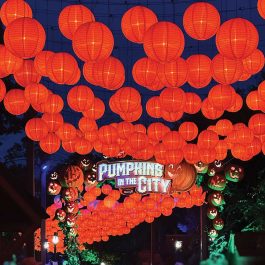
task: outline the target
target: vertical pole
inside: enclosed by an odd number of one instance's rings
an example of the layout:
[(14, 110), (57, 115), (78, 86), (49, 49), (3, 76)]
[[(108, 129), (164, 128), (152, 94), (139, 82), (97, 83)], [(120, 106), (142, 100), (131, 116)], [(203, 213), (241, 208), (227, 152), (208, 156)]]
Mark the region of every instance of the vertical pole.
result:
[[(46, 209), (46, 202), (47, 182), (46, 177), (47, 179), (46, 170), (48, 169), (44, 168), (46, 169), (41, 169), (41, 205), (43, 209)], [(43, 248), (46, 237), (46, 226), (45, 219), (42, 219), (41, 226), (41, 259), (42, 265), (45, 265), (46, 263), (46, 257), (47, 251)]]

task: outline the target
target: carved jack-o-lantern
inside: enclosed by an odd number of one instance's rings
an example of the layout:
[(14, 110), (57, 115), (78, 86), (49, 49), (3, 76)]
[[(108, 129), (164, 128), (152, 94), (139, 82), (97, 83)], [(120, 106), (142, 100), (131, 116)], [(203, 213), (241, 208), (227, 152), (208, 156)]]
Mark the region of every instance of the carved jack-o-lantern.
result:
[(226, 179), (232, 182), (238, 182), (243, 178), (244, 174), (244, 169), (241, 167), (237, 165), (231, 165), (226, 169), (225, 173)]
[(77, 188), (67, 188), (63, 190), (62, 195), (65, 201), (67, 202), (74, 201), (78, 199), (78, 192)]
[(196, 180), (196, 171), (193, 165), (187, 163), (183, 161), (182, 163), (178, 164), (170, 164), (165, 167), (165, 177), (166, 179), (170, 179), (172, 180), (171, 187), (171, 193), (181, 191), (186, 191), (188, 190), (192, 187)]
[(216, 230), (222, 230), (224, 226), (224, 222), (223, 219), (222, 219), (218, 217), (213, 220), (213, 225)]
[(209, 177), (208, 183), (208, 187), (214, 190), (221, 191), (225, 189), (226, 185), (226, 180), (225, 176), (220, 174), (217, 174), (215, 175), (210, 178)]
[(208, 168), (208, 164), (206, 164), (202, 162), (197, 162), (199, 163), (194, 164), (194, 166), (196, 170), (197, 173), (199, 173), (203, 174), (207, 172)]
[(126, 152), (122, 150), (123, 151), (121, 151), (118, 153), (117, 158), (124, 158), (126, 156)]
[(208, 236), (211, 238), (216, 238), (218, 235), (218, 233), (216, 229), (213, 228), (208, 231)]
[(61, 185), (56, 181), (51, 181), (48, 186), (48, 193), (51, 195), (58, 195), (60, 193), (61, 189)]
[(213, 207), (208, 207), (207, 210), (207, 215), (209, 219), (213, 220), (218, 215), (218, 211), (217, 208)]
[(218, 160), (216, 160), (208, 166), (207, 174), (210, 176), (213, 176), (217, 173), (221, 172), (223, 169), (223, 165), (222, 161)]
[(55, 170), (54, 172), (50, 174), (50, 179), (53, 180), (57, 180), (59, 175), (58, 174)]
[(93, 164), (93, 163), (90, 159), (86, 158), (84, 158), (80, 161), (79, 166), (83, 171), (86, 171), (92, 168)]
[(65, 211), (61, 209), (57, 209), (55, 215), (56, 219), (60, 221), (60, 222), (64, 222), (66, 217), (66, 212)]
[(69, 227), (74, 227), (76, 222), (76, 215), (72, 214), (67, 214), (66, 221), (66, 225)]
[(90, 186), (96, 185), (97, 184), (96, 177), (96, 165), (94, 164), (90, 170), (86, 172), (85, 171), (84, 181), (85, 185), (89, 187)]
[(211, 193), (208, 198), (208, 201), (211, 205), (216, 206), (220, 206), (224, 204), (225, 202), (224, 203), (224, 198), (222, 193), (218, 191), (215, 191)]
[(69, 230), (69, 235), (72, 237), (76, 237), (77, 236), (77, 232), (75, 228), (71, 227)]
[(63, 171), (59, 179), (61, 185), (66, 188), (71, 187), (80, 187), (84, 182), (84, 177), (83, 172), (80, 167), (74, 165), (70, 165)]
[(65, 211), (68, 213), (77, 214), (79, 210), (78, 203), (76, 202), (70, 201), (66, 203), (65, 207)]

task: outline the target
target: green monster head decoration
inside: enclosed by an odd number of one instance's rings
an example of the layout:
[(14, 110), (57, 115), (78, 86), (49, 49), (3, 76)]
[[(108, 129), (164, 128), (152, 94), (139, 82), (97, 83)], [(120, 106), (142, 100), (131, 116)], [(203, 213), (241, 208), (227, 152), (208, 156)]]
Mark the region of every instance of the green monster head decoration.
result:
[(213, 226), (217, 231), (218, 229), (218, 231), (223, 229), (224, 225), (224, 223), (223, 219), (219, 218), (221, 217), (216, 217), (213, 221)]
[(218, 235), (218, 233), (216, 229), (213, 228), (208, 231), (208, 236), (213, 239), (217, 237)]
[(238, 182), (243, 178), (244, 174), (244, 169), (241, 167), (237, 165), (231, 165), (226, 169), (225, 174), (226, 179), (232, 182)]
[(224, 204), (225, 204), (224, 198), (221, 192), (217, 191), (215, 191), (211, 193), (208, 198), (208, 202), (213, 206), (217, 206), (218, 207)]
[(218, 211), (216, 207), (211, 206), (207, 208), (207, 214), (208, 218), (212, 220), (215, 219), (218, 214)]
[(207, 172), (208, 168), (208, 164), (204, 164), (203, 162), (199, 162), (195, 164), (194, 163), (195, 170), (196, 168), (197, 173), (205, 174)]
[(220, 174), (217, 174), (215, 175), (210, 178), (209, 177), (208, 183), (208, 187), (214, 190), (221, 191), (225, 189), (226, 185), (226, 180), (225, 176), (224, 176)]

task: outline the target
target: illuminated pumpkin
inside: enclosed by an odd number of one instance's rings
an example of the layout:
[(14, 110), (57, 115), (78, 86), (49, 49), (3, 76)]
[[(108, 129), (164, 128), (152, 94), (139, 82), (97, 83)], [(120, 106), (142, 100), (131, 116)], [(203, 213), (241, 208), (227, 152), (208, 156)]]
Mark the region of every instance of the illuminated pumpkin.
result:
[(30, 6), (26, 1), (16, 0), (8, 0), (4, 2), (1, 8), (1, 17), (2, 23), (6, 26), (13, 21), (19, 18), (26, 17), (32, 18), (32, 10)]
[(78, 199), (78, 189), (73, 187), (71, 187), (63, 189), (62, 194), (63, 199), (67, 202), (74, 201)]
[(215, 174), (215, 175), (210, 178), (209, 177), (208, 183), (208, 187), (212, 189), (213, 190), (221, 191), (225, 189), (226, 185), (226, 179), (224, 175), (219, 174)]
[(165, 178), (173, 180), (172, 181), (171, 185), (171, 189), (170, 191), (171, 193), (176, 192), (186, 191), (190, 189), (194, 184), (196, 179), (196, 172), (194, 166), (189, 164), (185, 162), (183, 162), (179, 164), (172, 164), (166, 165), (165, 170)]
[(6, 87), (4, 82), (0, 79), (0, 102), (4, 99), (6, 92)]
[(206, 98), (202, 103), (201, 110), (202, 114), (208, 119), (210, 119), (212, 120), (220, 118), (223, 115), (224, 111), (222, 110), (217, 110), (210, 102), (208, 98)]
[(35, 83), (31, 83), (25, 87), (24, 93), (25, 97), (30, 103), (34, 105), (38, 105), (46, 102), (48, 98), (49, 94), (48, 90), (44, 85)]
[(68, 5), (61, 11), (59, 17), (58, 22), (59, 28), (62, 34), (67, 38), (71, 40), (72, 40), (74, 34), (79, 27), (80, 26), (85, 23), (90, 22), (94, 22), (95, 18), (92, 12), (88, 8), (83, 5)]
[(10, 113), (14, 115), (20, 115), (26, 112), (29, 108), (30, 104), (26, 99), (24, 93), (24, 91), (20, 89), (10, 89), (6, 94), (4, 100), (4, 105), (6, 110)]
[(231, 164), (233, 165), (230, 165), (226, 168), (225, 173), (226, 179), (232, 182), (237, 182), (241, 181), (244, 175), (244, 169), (241, 167), (237, 165)]
[(51, 181), (48, 186), (48, 193), (51, 195), (58, 195), (60, 192), (62, 187), (61, 186), (57, 181)]
[(212, 78), (211, 73), (211, 60), (208, 56), (200, 54), (196, 54), (198, 55), (193, 55), (187, 58), (188, 72), (187, 82), (193, 87), (198, 89), (207, 86), (210, 82)]
[(218, 10), (214, 6), (209, 3), (204, 2), (192, 3), (185, 11), (183, 18), (183, 25), (185, 30), (189, 36), (197, 40), (206, 40), (214, 36), (217, 32), (220, 26), (220, 16)]
[(202, 102), (201, 99), (196, 93), (189, 92), (184, 94), (186, 99), (185, 101), (184, 112), (190, 114), (194, 114), (200, 111)]
[(160, 118), (161, 116), (161, 107), (160, 98), (158, 96), (154, 96), (149, 99), (148, 100), (146, 104), (146, 110), (149, 116), (153, 117), (154, 118)]
[(121, 28), (124, 35), (127, 39), (133, 42), (138, 43), (143, 43), (144, 37), (148, 29), (154, 24), (158, 22), (158, 20), (156, 14), (151, 10), (150, 9), (143, 6), (134, 6), (125, 12), (122, 18), (121, 23)]
[(187, 141), (191, 141), (195, 139), (197, 137), (198, 133), (198, 128), (196, 124), (192, 122), (184, 122), (180, 125), (179, 130), (179, 132), (183, 138)]
[(34, 64), (35, 63), (31, 60), (24, 60), (22, 66), (14, 73), (14, 77), (17, 83), (23, 87), (27, 87), (26, 86), (31, 84), (32, 83), (39, 83), (41, 79), (41, 77), (37, 72), (35, 69)]
[(96, 120), (101, 118), (104, 114), (105, 110), (105, 106), (103, 101), (100, 99), (96, 97), (94, 97), (94, 101), (93, 104), (84, 111), (83, 110), (83, 115), (88, 118)]
[(75, 139), (76, 137), (76, 133), (77, 133), (75, 128), (72, 124), (68, 123), (64, 123), (56, 132), (56, 133), (62, 141), (66, 141)]
[(60, 139), (56, 134), (52, 133), (48, 133), (46, 137), (40, 140), (39, 144), (41, 149), (42, 149), (45, 153), (52, 154), (58, 151), (60, 147)]
[(227, 85), (236, 82), (241, 78), (243, 71), (243, 65), (242, 61), (228, 58), (221, 55), (222, 54), (217, 54), (212, 60), (212, 76), (215, 81), (221, 84)]
[(45, 122), (48, 128), (49, 132), (54, 132), (58, 130), (63, 124), (64, 123), (63, 116), (59, 113), (44, 113), (42, 116), (42, 118)]
[(218, 211), (216, 207), (211, 206), (207, 208), (207, 214), (208, 218), (212, 220), (218, 215)]
[(257, 49), (259, 38), (258, 32), (255, 26), (249, 21), (245, 19), (241, 18), (233, 18), (223, 23), (217, 33), (216, 38), (216, 45), (219, 53), (228, 58), (233, 59), (243, 59), (247, 57), (253, 53)]
[(185, 43), (184, 35), (181, 30), (176, 24), (169, 22), (158, 22), (149, 28), (145, 35), (144, 40), (144, 50), (148, 57), (156, 61), (166, 63), (164, 62), (168, 62), (175, 61), (179, 57), (180, 57), (184, 49)]
[(80, 187), (84, 182), (84, 177), (83, 172), (80, 168), (80, 167), (74, 165), (70, 165), (66, 167), (60, 175), (59, 180), (60, 184), (65, 188), (73, 188)]
[(252, 75), (253, 75), (259, 72), (263, 69), (264, 65), (264, 55), (262, 51), (258, 49), (256, 49), (252, 54), (247, 57), (242, 61), (243, 63), (244, 70), (248, 73)]
[(255, 114), (249, 119), (248, 126), (253, 132), (256, 135), (264, 135), (265, 133), (265, 114), (261, 113), (257, 113), (259, 114)]
[(222, 230), (224, 226), (224, 223), (223, 219), (222, 219), (218, 217), (214, 219), (213, 222), (213, 227), (217, 230)]
[(44, 47), (46, 39), (46, 34), (42, 26), (36, 19), (30, 18), (18, 18), (9, 24), (6, 28), (4, 34), (4, 42), (7, 49), (16, 56), (25, 59), (31, 58), (36, 56), (40, 52), (41, 52)]
[(33, 118), (29, 120), (28, 120), (27, 124), (26, 122), (25, 130), (27, 137), (34, 141), (39, 141), (43, 139), (47, 136), (48, 132), (48, 128), (45, 122), (40, 118)]
[(48, 63), (48, 61), (54, 54), (54, 52), (50, 51), (42, 51), (36, 55), (34, 59), (34, 66), (37, 73), (43, 76), (48, 77), (47, 67)]
[(74, 34), (72, 43), (74, 51), (79, 58), (84, 61), (95, 61), (104, 60), (108, 58), (112, 52), (114, 45), (114, 39), (112, 33), (108, 27), (102, 23), (98, 22), (89, 22), (91, 23), (86, 23), (82, 25), (76, 30)]
[(64, 104), (63, 100), (60, 96), (55, 94), (50, 94), (48, 98), (44, 105), (43, 103), (44, 111), (42, 112), (53, 113), (60, 113), (62, 110), (64, 106)]
[(156, 122), (158, 123), (154, 123), (150, 124), (147, 130), (147, 134), (149, 138), (155, 141), (161, 141), (165, 135), (166, 134), (170, 131), (170, 129), (162, 123)]

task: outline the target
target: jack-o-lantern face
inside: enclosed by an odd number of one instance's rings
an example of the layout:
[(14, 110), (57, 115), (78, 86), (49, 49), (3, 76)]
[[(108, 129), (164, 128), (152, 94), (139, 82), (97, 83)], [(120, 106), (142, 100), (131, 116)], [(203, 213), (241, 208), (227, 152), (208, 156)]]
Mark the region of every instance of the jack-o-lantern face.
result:
[(76, 215), (72, 214), (67, 214), (66, 221), (66, 225), (69, 227), (74, 227), (76, 222)]
[(65, 206), (65, 211), (68, 213), (77, 214), (79, 210), (78, 204), (77, 202), (69, 201), (71, 202), (67, 202)]
[(225, 189), (226, 185), (226, 180), (225, 176), (224, 176), (220, 174), (217, 174), (215, 175), (210, 178), (209, 177), (208, 183), (208, 187), (214, 190), (221, 191)]
[(57, 209), (56, 212), (55, 216), (57, 220), (61, 221), (59, 222), (64, 222), (66, 217), (66, 212), (65, 211), (61, 209)]
[(213, 225), (216, 230), (222, 230), (224, 226), (224, 222), (223, 219), (222, 219), (218, 217), (213, 220)]
[(238, 182), (242, 179), (244, 175), (244, 171), (243, 168), (237, 165), (231, 165), (226, 169), (225, 173), (226, 179), (232, 182)]
[(213, 220), (218, 215), (218, 211), (217, 208), (213, 207), (208, 207), (207, 211), (207, 215), (209, 219)]
[(61, 185), (56, 181), (51, 181), (48, 186), (48, 193), (51, 195), (58, 195), (60, 193), (61, 189)]
[(222, 205), (226, 202), (224, 202), (224, 198), (221, 192), (217, 191), (215, 191), (211, 193), (208, 198), (208, 201), (211, 205), (216, 206), (217, 206), (217, 207)]
[(55, 170), (54, 172), (50, 174), (50, 179), (53, 180), (57, 180), (59, 176), (57, 172)]
[(93, 165), (91, 169), (89, 171), (85, 172), (84, 181), (86, 186), (92, 186), (97, 184), (96, 173), (96, 165)]
[(218, 235), (218, 233), (216, 229), (213, 228), (208, 231), (208, 236), (211, 238), (216, 238)]
[(180, 191), (186, 191), (190, 189), (192, 187), (196, 180), (196, 172), (194, 166), (191, 165), (185, 162), (183, 162), (179, 164), (172, 164), (166, 165), (165, 170), (165, 177), (166, 179), (170, 179), (172, 180), (171, 184), (171, 188), (170, 192), (172, 193)]
[(90, 159), (86, 158), (84, 158), (80, 161), (79, 166), (82, 170), (86, 171), (92, 168), (93, 164)]
[(204, 164), (203, 162), (199, 162), (195, 164), (194, 163), (195, 170), (196, 168), (197, 173), (201, 173), (203, 174), (207, 172), (208, 168), (208, 164)]
[(75, 228), (71, 227), (69, 230), (69, 235), (72, 237), (76, 237), (77, 236), (77, 232)]
[(221, 172), (223, 170), (223, 166), (222, 161), (218, 160), (216, 160), (208, 166), (207, 174), (210, 176), (214, 176), (217, 173)]
[(124, 158), (126, 156), (126, 152), (122, 150), (123, 151), (121, 151), (118, 153), (117, 158)]
[(59, 180), (61, 185), (66, 188), (71, 187), (80, 187), (84, 182), (84, 176), (83, 172), (80, 167), (74, 165), (70, 165), (64, 170), (60, 176)]
[(65, 201), (67, 202), (74, 201), (78, 199), (78, 192), (77, 188), (68, 188), (63, 190), (63, 194), (62, 194)]

